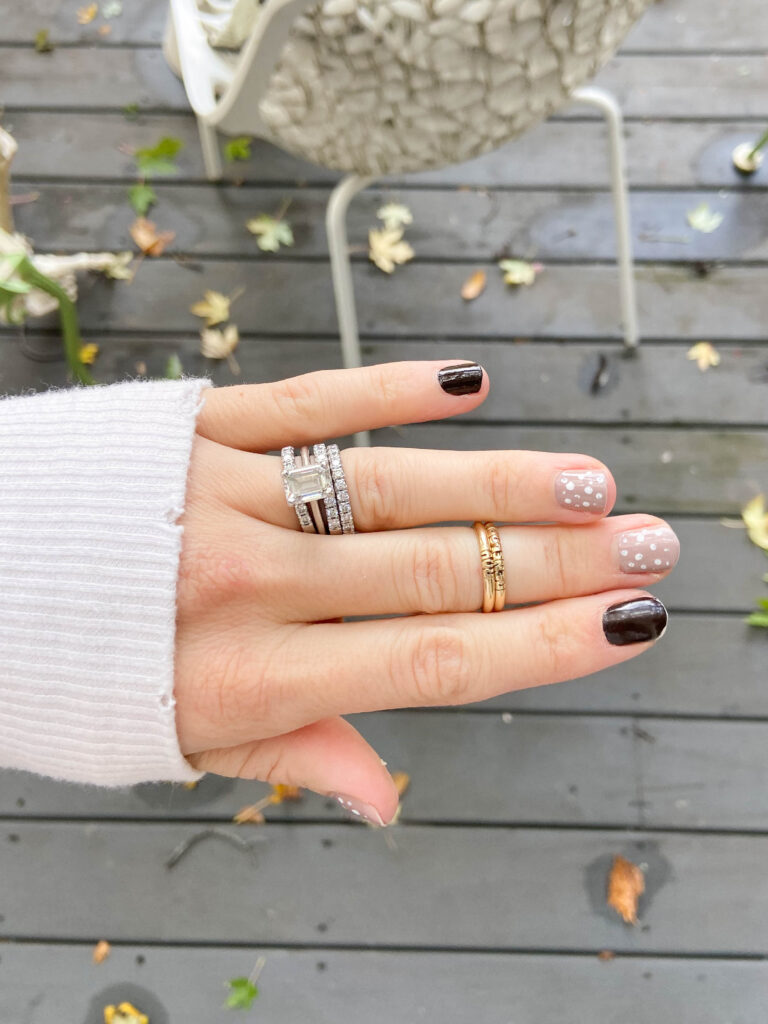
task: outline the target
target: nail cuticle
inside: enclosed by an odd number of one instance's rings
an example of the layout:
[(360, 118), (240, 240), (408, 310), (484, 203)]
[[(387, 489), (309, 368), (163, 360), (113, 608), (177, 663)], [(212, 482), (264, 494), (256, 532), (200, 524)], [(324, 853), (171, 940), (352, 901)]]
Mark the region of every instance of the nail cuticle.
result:
[(607, 608), (603, 615), (603, 628), (606, 639), (612, 646), (625, 646), (638, 643), (648, 643), (660, 639), (666, 631), (668, 624), (668, 616), (665, 606), (657, 599), (649, 596), (617, 603)]
[(463, 396), (475, 394), (481, 390), (483, 381), (483, 368), (474, 362), (467, 362), (445, 367), (438, 371), (438, 381), (443, 391), (453, 396)]

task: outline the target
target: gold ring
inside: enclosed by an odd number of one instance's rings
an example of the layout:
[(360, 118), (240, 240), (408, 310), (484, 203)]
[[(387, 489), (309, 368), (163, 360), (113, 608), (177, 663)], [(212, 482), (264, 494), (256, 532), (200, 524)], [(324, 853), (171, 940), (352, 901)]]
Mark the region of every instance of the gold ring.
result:
[(485, 526), (480, 522), (475, 522), (473, 527), (479, 543), (483, 581), (483, 600), (482, 609), (484, 613), (493, 611), (496, 599), (496, 579), (494, 558)]
[(484, 524), (490, 549), (493, 559), (495, 592), (494, 611), (502, 611), (505, 605), (506, 589), (506, 584), (504, 558), (500, 537), (495, 524), (488, 522)]

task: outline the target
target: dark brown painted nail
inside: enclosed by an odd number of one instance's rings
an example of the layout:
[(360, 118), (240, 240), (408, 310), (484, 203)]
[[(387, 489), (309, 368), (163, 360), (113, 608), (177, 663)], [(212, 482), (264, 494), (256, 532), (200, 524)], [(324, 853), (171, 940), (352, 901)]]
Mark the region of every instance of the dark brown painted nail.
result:
[(660, 638), (666, 629), (668, 618), (665, 606), (655, 598), (646, 597), (618, 603), (608, 608), (603, 615), (603, 629), (610, 644), (618, 646), (649, 642)]
[(471, 362), (445, 367), (438, 372), (438, 378), (440, 385), (445, 392), (454, 396), (460, 396), (474, 394), (481, 390), (483, 378), (483, 368), (475, 363)]

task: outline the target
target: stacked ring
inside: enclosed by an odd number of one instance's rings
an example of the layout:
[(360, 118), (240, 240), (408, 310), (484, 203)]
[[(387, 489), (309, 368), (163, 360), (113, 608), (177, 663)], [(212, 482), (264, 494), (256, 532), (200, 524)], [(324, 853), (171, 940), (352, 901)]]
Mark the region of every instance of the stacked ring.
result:
[(496, 526), (490, 522), (484, 523), (476, 522), (473, 527), (479, 544), (483, 582), (483, 595), (482, 612), (487, 613), (501, 610), (505, 607), (506, 593), (506, 578), (503, 552), (500, 537)]
[(295, 511), (303, 532), (340, 534), (356, 532), (345, 477), (338, 445), (319, 443), (314, 445), (311, 454), (308, 446), (302, 446), (298, 460), (292, 445), (282, 448), (282, 481), (287, 502)]

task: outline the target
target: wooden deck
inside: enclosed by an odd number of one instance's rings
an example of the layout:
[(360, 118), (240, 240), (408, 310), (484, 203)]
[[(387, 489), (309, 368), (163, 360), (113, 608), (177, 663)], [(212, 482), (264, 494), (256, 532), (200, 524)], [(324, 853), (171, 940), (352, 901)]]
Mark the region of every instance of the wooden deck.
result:
[[(360, 253), (381, 196), (397, 196), (413, 208), (415, 261), (387, 280), (360, 255), (354, 268), (367, 360), (466, 356), (484, 362), (494, 382), (490, 400), (467, 420), (378, 432), (376, 444), (590, 451), (617, 473), (620, 509), (667, 515), (683, 540), (682, 564), (658, 590), (673, 611), (669, 634), (651, 654), (592, 679), (504, 696), (471, 708), (362, 715), (360, 726), (390, 765), (413, 776), (401, 821), (389, 836), (343, 821), (335, 807), (317, 797), (273, 811), (267, 827), (236, 832), (254, 845), (250, 853), (217, 840), (202, 844), (170, 872), (164, 864), (179, 843), (205, 826), (236, 833), (230, 818), (264, 787), (209, 777), (194, 791), (152, 785), (113, 794), (7, 773), (0, 790), (0, 1024), (98, 1024), (105, 1001), (130, 998), (157, 1024), (215, 1024), (232, 1019), (222, 1007), (225, 979), (249, 973), (259, 953), (267, 958), (252, 1019), (277, 1024), (466, 1024), (766, 1024), (768, 1009), (768, 634), (743, 625), (768, 564), (742, 533), (719, 524), (768, 483), (768, 165), (751, 179), (738, 178), (729, 159), (735, 143), (755, 138), (768, 122), (768, 11), (763, 0), (665, 0), (652, 8), (599, 80), (616, 91), (626, 110), (643, 347), (636, 361), (621, 357), (604, 130), (591, 112), (574, 107), (497, 153), (467, 165), (379, 184), (354, 202), (349, 235)], [(184, 95), (158, 51), (165, 8), (161, 0), (127, 0), (107, 39), (77, 24), (75, 1), (23, 0), (0, 14), (0, 102), (21, 149), (14, 167), (15, 192), (40, 191), (39, 200), (16, 208), (17, 223), (41, 251), (129, 248), (131, 149), (170, 134), (185, 139), (178, 178), (157, 185), (156, 221), (178, 233), (171, 252), (141, 269), (133, 285), (84, 279), (79, 310), (87, 336), (102, 345), (95, 371), (104, 381), (135, 372), (139, 361), (158, 374), (175, 351), (187, 369), (231, 383), (230, 369), (201, 359), (189, 306), (207, 288), (248, 287), (236, 306), (243, 380), (264, 380), (339, 363), (321, 212), (334, 176), (261, 144), (236, 171), (242, 185), (208, 186)], [(0, 387), (5, 392), (65, 382), (54, 320), (1, 336)], [(615, 852), (648, 866), (639, 927), (626, 928), (604, 904), (606, 871)], [(242, 225), (248, 215), (277, 208), (287, 196), (297, 245), (274, 256), (261, 255)], [(506, 292), (493, 263), (506, 250), (547, 264), (533, 288)], [(718, 345), (723, 364), (704, 376), (685, 358), (689, 345), (704, 338)], [(691, 231), (684, 214), (703, 200), (725, 215), (721, 228), (709, 235)], [(479, 265), (490, 268), (488, 293), (471, 305), (458, 298), (462, 281)], [(595, 396), (589, 387), (601, 354), (610, 362), (610, 385)], [(38, 56), (30, 43), (39, 27), (49, 27), (56, 51)], [(114, 944), (110, 959), (93, 967), (89, 947), (103, 937)], [(142, 109), (135, 121), (121, 113), (132, 102)]]

